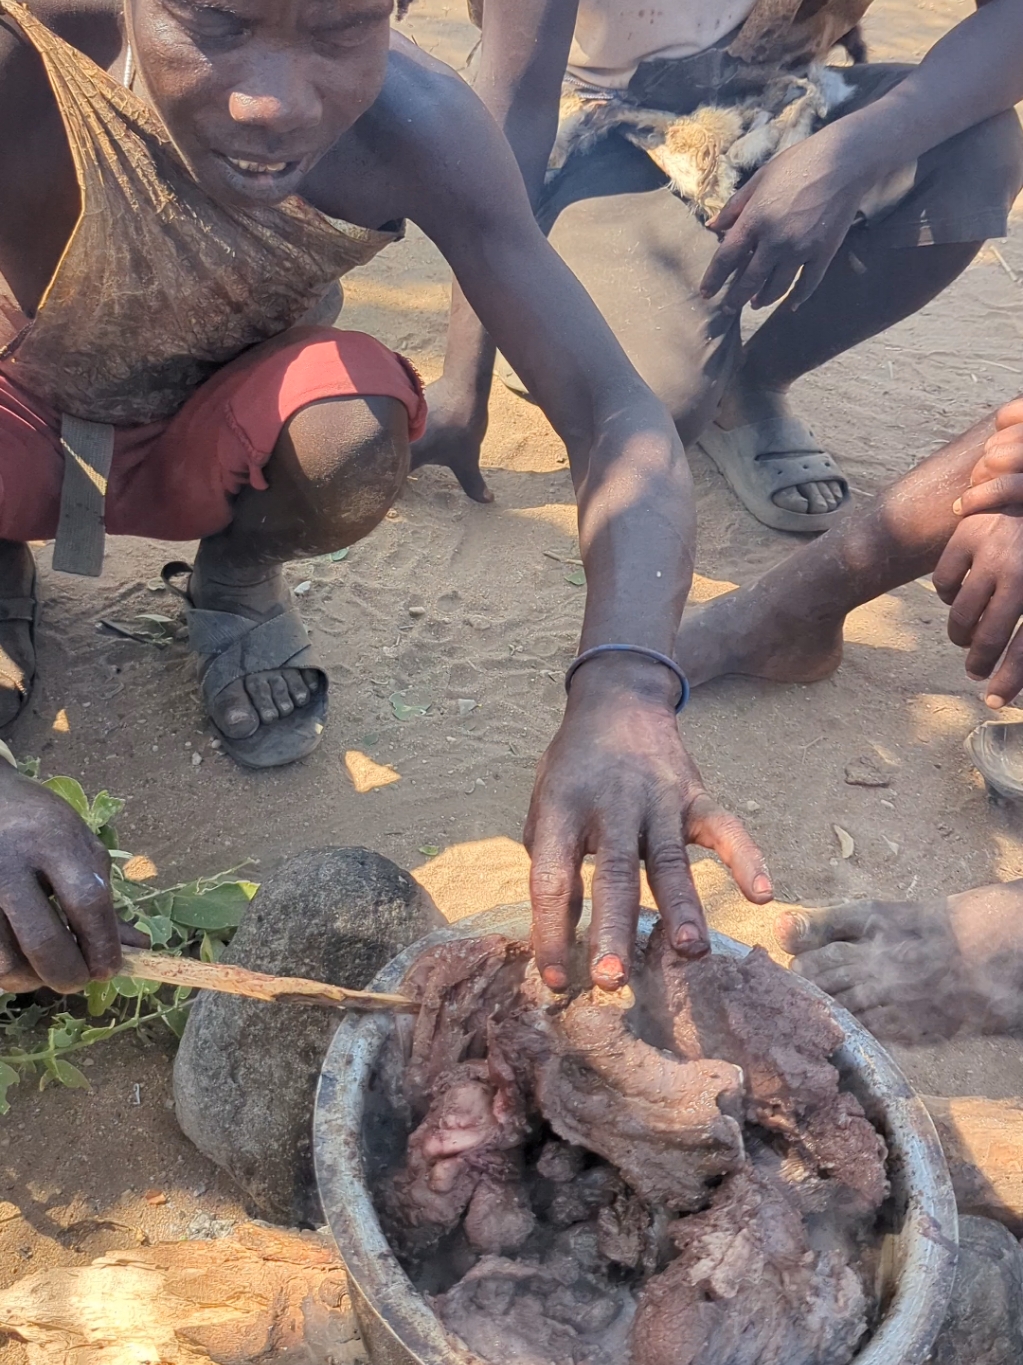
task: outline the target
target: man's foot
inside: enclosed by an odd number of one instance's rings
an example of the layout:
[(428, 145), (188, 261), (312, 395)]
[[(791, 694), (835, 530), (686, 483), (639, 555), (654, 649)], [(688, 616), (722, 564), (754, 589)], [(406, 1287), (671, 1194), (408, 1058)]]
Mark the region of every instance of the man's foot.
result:
[(34, 558), (28, 546), (20, 542), (0, 541), (0, 728), (6, 727), (16, 718), (26, 703), (35, 677), (36, 661), (34, 634), (36, 575)]
[(776, 934), (784, 949), (794, 955), (793, 969), (829, 993), (879, 1038), (910, 1042), (956, 1034), (1004, 1032), (1023, 1023), (1023, 881), (971, 890), (932, 904), (861, 901), (821, 910), (786, 911), (776, 920)]
[[(792, 410), (784, 391), (766, 389), (753, 383), (740, 368), (723, 395), (715, 423), (726, 432), (773, 422), (800, 422)], [(776, 506), (786, 511), (805, 515), (834, 512), (847, 499), (847, 490), (838, 478), (801, 482), (774, 492), (771, 499)]]
[[(211, 718), (224, 735), (233, 739), (245, 739), (255, 734), (260, 725), (268, 726), (310, 703), (322, 683), (318, 669), (286, 668), (254, 671), (226, 685), (209, 707)], [(260, 623), (293, 608), (294, 604), (279, 566), (242, 570), (226, 568), (223, 563), (208, 563), (212, 556), (204, 554), (201, 548), (191, 575), (189, 593), (195, 608), (232, 613)]]
[(828, 677), (838, 668), (842, 658), (844, 617), (815, 618), (805, 611), (795, 615), (789, 608), (781, 609), (759, 582), (750, 586), (719, 596), (700, 608), (687, 608), (676, 639), (675, 656), (693, 687), (723, 675), (736, 674), (759, 677), (773, 681), (808, 683)]

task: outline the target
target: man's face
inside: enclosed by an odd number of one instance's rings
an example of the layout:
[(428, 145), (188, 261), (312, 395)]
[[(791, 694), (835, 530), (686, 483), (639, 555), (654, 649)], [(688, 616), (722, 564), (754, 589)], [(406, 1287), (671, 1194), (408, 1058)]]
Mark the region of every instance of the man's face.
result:
[(393, 0), (131, 0), (130, 17), (132, 47), (150, 97), (198, 182), (216, 199), (235, 206), (278, 203), (295, 191), (312, 166), (376, 100), (385, 78)]

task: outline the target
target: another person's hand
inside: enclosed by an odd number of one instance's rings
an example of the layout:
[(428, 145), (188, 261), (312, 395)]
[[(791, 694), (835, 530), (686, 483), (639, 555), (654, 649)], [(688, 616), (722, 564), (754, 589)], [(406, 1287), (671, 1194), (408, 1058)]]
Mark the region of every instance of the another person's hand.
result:
[[(107, 851), (66, 801), (43, 786), (18, 774), (7, 762), (0, 760), (0, 991), (24, 992), (46, 985), (61, 993), (80, 990), (90, 978), (109, 979), (121, 966), (117, 918), (113, 908)], [(61, 910), (54, 909), (51, 894)]]
[[(739, 820), (715, 804), (680, 739), (671, 699), (608, 680), (608, 659), (586, 664), (574, 677), (563, 723), (540, 763), (524, 837), (532, 859), (533, 946), (544, 981), (554, 990), (568, 985), (570, 949), (583, 901), (581, 869), (585, 855), (595, 855), (588, 959), (594, 983), (613, 990), (629, 979), (639, 911), (641, 859), (672, 945), (684, 956), (699, 957), (708, 950), (707, 927), (685, 848), (690, 842), (714, 851), (729, 868), (746, 899), (762, 905), (773, 897), (764, 858)], [(668, 674), (668, 691), (676, 685)]]
[(979, 512), (966, 516), (950, 538), (932, 577), (941, 600), (949, 606), (948, 636), (955, 644), (967, 649), (966, 672), (974, 681), (989, 678), (986, 701), (994, 710), (1012, 701), (1023, 688), (1023, 635), (1016, 629), (1023, 611), (1023, 505), (994, 512)]
[(777, 156), (760, 168), (707, 225), (723, 238), (702, 280), (701, 291), (705, 297), (714, 297), (731, 277), (731, 284), (722, 300), (725, 310), (736, 312), (751, 301), (755, 309), (776, 303), (792, 289), (789, 305), (796, 308), (815, 291), (854, 221), (871, 179), (869, 171), (850, 165), (848, 155), (842, 155), (834, 124)]
[(494, 499), (480, 471), (480, 450), (487, 428), (487, 413), (474, 412), (471, 405), (456, 395), (447, 381), (443, 377), (427, 387), (425, 392), (428, 406), (428, 419), (425, 433), (411, 448), (411, 468), (415, 469), (429, 463), (450, 468), (469, 497), (478, 502), (489, 503)]
[(1023, 397), (1002, 407), (996, 415), (996, 432), (986, 441), (983, 454), (971, 473), (970, 486), (952, 506), (957, 515), (967, 516), (1014, 506), (1023, 506)]

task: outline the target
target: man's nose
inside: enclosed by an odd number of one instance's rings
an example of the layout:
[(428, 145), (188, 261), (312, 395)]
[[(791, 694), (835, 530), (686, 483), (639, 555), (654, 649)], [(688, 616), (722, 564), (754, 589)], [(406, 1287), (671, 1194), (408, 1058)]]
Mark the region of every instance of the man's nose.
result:
[(282, 135), (317, 127), (322, 119), (322, 103), (314, 87), (302, 77), (293, 60), (275, 59), (264, 62), (230, 95), (229, 110), (232, 120), (240, 126)]

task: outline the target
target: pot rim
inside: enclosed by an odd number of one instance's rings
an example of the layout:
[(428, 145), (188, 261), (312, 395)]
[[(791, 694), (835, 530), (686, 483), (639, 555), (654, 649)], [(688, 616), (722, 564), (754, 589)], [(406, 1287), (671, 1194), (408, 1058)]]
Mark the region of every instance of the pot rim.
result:
[[(879, 1326), (850, 1365), (924, 1365), (943, 1321), (953, 1287), (958, 1247), (957, 1208), (947, 1165), (930, 1115), (890, 1056), (858, 1021), (810, 982), (793, 973), (793, 981), (824, 1002), (847, 1036), (832, 1059), (857, 1093), (879, 1111), (889, 1149), (889, 1175), (904, 1221), (889, 1241), (893, 1287)], [(478, 1358), (454, 1345), (439, 1320), (408, 1278), (383, 1234), (364, 1176), (362, 1132), (367, 1089), (382, 1045), (392, 1022), (386, 1014), (347, 1015), (334, 1035), (321, 1071), (314, 1114), (313, 1147), (318, 1188), (326, 1218), (350, 1276), (358, 1317), (370, 1314), (375, 1337), (382, 1326), (390, 1343), (385, 1356), (406, 1365), (480, 1365)], [(373, 991), (394, 992), (421, 951), (443, 942), (495, 933), (525, 939), (529, 930), (529, 904), (498, 907), (433, 932), (411, 945), (384, 967), (371, 984)], [(744, 957), (751, 948), (712, 930), (711, 950), (724, 955)], [(640, 918), (639, 937), (649, 936), (657, 917), (645, 911)]]

